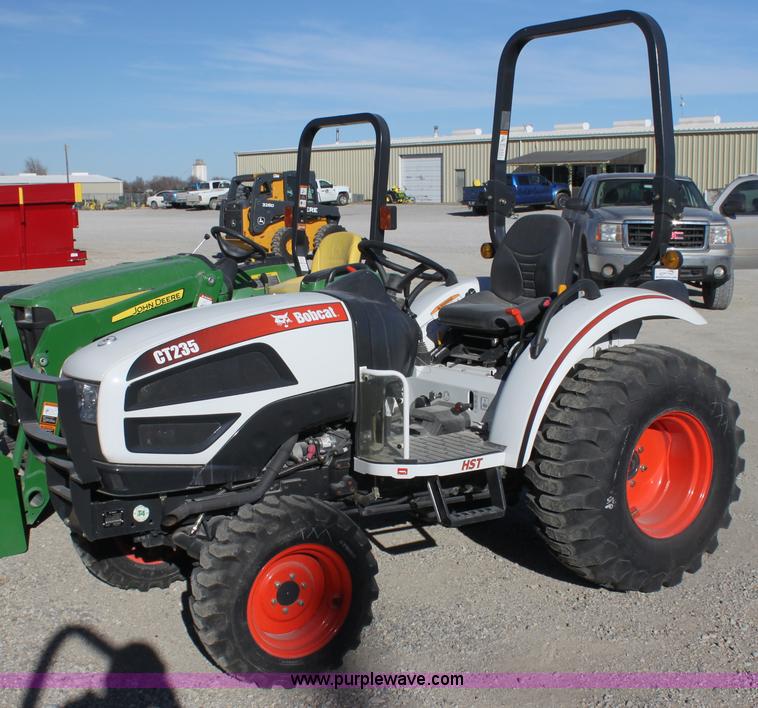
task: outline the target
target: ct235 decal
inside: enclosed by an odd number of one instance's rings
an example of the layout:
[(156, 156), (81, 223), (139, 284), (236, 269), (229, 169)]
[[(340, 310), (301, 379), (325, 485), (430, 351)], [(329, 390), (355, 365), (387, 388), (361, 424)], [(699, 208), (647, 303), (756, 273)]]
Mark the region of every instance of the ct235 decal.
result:
[(198, 343), (193, 339), (187, 339), (189, 340), (181, 341), (176, 344), (153, 351), (153, 357), (158, 365), (162, 365), (199, 353), (200, 349)]
[(127, 376), (129, 380), (160, 369), (180, 361), (188, 360), (200, 355), (257, 338), (282, 332), (308, 327), (348, 321), (347, 312), (341, 303), (324, 303), (314, 305), (294, 307), (262, 313), (208, 327), (164, 343), (145, 352), (136, 359)]

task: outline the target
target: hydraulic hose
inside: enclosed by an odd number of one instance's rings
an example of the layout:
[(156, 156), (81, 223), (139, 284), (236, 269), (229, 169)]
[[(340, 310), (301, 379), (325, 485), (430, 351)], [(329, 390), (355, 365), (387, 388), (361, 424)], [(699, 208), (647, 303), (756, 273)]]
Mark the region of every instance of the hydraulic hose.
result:
[(175, 526), (188, 517), (193, 515), (231, 508), (237, 508), (245, 504), (257, 502), (264, 496), (285, 464), (294, 445), (297, 441), (298, 435), (293, 435), (284, 442), (277, 450), (264, 468), (260, 480), (254, 487), (241, 491), (224, 493), (210, 497), (188, 501), (175, 508), (163, 519), (163, 525), (170, 527)]

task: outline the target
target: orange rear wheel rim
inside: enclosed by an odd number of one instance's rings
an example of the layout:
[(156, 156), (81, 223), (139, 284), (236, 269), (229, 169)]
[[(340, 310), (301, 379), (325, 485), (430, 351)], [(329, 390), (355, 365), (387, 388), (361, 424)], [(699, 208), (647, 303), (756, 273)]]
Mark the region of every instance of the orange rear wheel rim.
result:
[(296, 659), (311, 655), (328, 644), (336, 635), (344, 623), (350, 607), (352, 594), (352, 580), (347, 566), (342, 558), (335, 550), (319, 544), (298, 544), (278, 553), (265, 564), (255, 579), (248, 597), (247, 608), (248, 627), (255, 642), (270, 655), (284, 659)]
[(702, 422), (692, 414), (682, 411), (670, 411), (656, 418), (643, 432), (635, 446), (627, 473), (626, 496), (628, 509), (637, 527), (648, 536), (658, 539), (670, 538), (681, 533), (693, 523), (701, 512), (711, 487), (713, 475), (713, 451), (710, 437)]

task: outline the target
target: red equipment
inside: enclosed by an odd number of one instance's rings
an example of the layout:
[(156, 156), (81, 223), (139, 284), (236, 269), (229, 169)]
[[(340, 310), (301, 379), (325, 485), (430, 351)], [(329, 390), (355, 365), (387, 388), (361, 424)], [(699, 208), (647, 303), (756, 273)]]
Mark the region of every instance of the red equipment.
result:
[(81, 185), (77, 183), (60, 184), (44, 184), (0, 186), (0, 271), (82, 265), (86, 263), (87, 252), (74, 248), (74, 238), (73, 229), (78, 227), (78, 214), (73, 205), (81, 200)]

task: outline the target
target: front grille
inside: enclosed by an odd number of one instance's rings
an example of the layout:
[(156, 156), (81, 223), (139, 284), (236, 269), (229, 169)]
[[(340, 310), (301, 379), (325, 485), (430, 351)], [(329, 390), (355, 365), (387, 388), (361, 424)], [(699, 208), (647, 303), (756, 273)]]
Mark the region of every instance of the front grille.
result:
[[(33, 363), (33, 354), (46, 327), (56, 321), (53, 312), (47, 308), (39, 307), (26, 308), (18, 306), (13, 306), (14, 317), (25, 358), (30, 364)], [(26, 310), (31, 309), (31, 320), (26, 319)]]
[[(693, 223), (689, 224), (678, 224), (674, 225), (669, 246), (680, 249), (703, 249), (706, 243), (707, 225), (703, 223)], [(629, 222), (625, 224), (627, 232), (627, 242), (629, 247), (638, 248), (645, 248), (651, 243), (653, 228), (653, 222)]]

